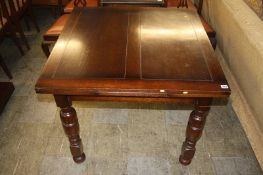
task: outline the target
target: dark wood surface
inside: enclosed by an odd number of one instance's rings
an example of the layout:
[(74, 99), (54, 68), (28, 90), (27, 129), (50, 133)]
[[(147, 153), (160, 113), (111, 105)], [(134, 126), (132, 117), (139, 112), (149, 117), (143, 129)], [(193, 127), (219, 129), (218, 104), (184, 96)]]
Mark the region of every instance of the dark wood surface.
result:
[(15, 88), (14, 87), (13, 83), (11, 82), (0, 82), (0, 112), (1, 114), (5, 106), (12, 94)]
[(191, 10), (174, 8), (165, 9), (107, 8), (76, 8), (72, 13), (49, 58), (36, 85), (36, 93), (54, 94), (57, 105), (61, 110), (60, 116), (65, 132), (69, 139), (71, 152), (75, 162), (82, 163), (85, 159), (79, 134), (79, 126), (76, 113), (70, 102), (75, 100), (118, 101), (176, 103), (194, 104), (195, 109), (190, 116), (186, 134), (186, 139), (183, 145), (180, 162), (185, 165), (190, 164), (195, 152), (195, 146), (202, 133), (211, 102), (214, 98), (229, 97), (230, 89), (201, 23), (197, 12)]
[(207, 23), (205, 19), (202, 15), (203, 1), (204, 0), (195, 0), (194, 2), (185, 0), (180, 0), (178, 4), (177, 5), (178, 9), (180, 7), (184, 8), (185, 7), (190, 8), (194, 6), (195, 6), (196, 9), (205, 30), (214, 49), (216, 49), (216, 43), (217, 45), (216, 36), (216, 32), (208, 22)]
[[(194, 12), (182, 9), (134, 10), (128, 10), (101, 8), (99, 9), (76, 9), (71, 16), (54, 49), (45, 66), (36, 86), (36, 91), (40, 93), (86, 95), (108, 95), (113, 96), (116, 90), (121, 92), (116, 96), (133, 94), (138, 91), (150, 96), (158, 97), (169, 96), (181, 96), (184, 91), (189, 92), (184, 97), (203, 96), (212, 97), (225, 96), (229, 96), (229, 89), (222, 89), (220, 85), (227, 85), (224, 75), (209, 43), (208, 39), (197, 14)], [(166, 90), (165, 93), (159, 91)]]

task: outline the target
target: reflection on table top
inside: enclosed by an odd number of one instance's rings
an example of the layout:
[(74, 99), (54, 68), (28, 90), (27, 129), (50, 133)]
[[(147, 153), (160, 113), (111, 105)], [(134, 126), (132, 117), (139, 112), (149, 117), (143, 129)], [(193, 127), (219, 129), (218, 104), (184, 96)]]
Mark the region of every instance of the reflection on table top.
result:
[(54, 92), (54, 89), (60, 89), (67, 88), (67, 90), (76, 88), (83, 89), (117, 88), (122, 89), (148, 89), (157, 88), (172, 89), (177, 91), (185, 88), (190, 91), (215, 92), (219, 95), (223, 96), (229, 93), (229, 89), (222, 89), (221, 85), (227, 85), (224, 75), (210, 45), (209, 41), (196, 12), (190, 10), (173, 8), (165, 9), (150, 9), (132, 10), (116, 8), (92, 8), (86, 9), (77, 8), (73, 12), (66, 26), (53, 50), (49, 59), (36, 86), (37, 91), (42, 92)]

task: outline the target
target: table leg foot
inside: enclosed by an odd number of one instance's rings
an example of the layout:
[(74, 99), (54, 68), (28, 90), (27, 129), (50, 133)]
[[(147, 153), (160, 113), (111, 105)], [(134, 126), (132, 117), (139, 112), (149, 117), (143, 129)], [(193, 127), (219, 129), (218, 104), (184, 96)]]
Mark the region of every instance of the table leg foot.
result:
[(77, 157), (73, 157), (74, 162), (77, 163), (81, 163), (85, 161), (86, 157), (84, 153), (82, 153), (82, 155)]
[(191, 143), (185, 141), (183, 144), (180, 157), (179, 158), (180, 163), (184, 165), (188, 165), (190, 164), (195, 153), (195, 146), (191, 145), (192, 146), (189, 146)]
[(83, 147), (81, 139), (79, 135), (79, 125), (76, 112), (74, 108), (72, 107), (71, 106), (71, 102), (68, 97), (64, 96), (59, 96), (55, 95), (55, 99), (58, 106), (61, 108), (60, 115), (61, 120), (65, 133), (68, 137), (70, 144), (70, 150), (73, 157), (73, 160), (77, 163), (81, 163), (85, 161), (85, 155), (83, 152)]
[(194, 156), (196, 150), (196, 146), (195, 148), (197, 142), (200, 138), (202, 134), (203, 129), (205, 124), (206, 118), (210, 109), (210, 104), (211, 100), (205, 100), (199, 101), (199, 99), (196, 103), (195, 109), (190, 115), (186, 132), (186, 138), (183, 144), (180, 157), (179, 160), (181, 164), (185, 165), (189, 165), (191, 162)]

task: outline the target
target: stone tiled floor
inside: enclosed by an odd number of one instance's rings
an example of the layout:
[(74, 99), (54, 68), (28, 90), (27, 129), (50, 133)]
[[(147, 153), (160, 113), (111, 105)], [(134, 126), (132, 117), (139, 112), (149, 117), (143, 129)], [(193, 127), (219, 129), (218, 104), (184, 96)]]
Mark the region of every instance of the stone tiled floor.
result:
[[(188, 118), (192, 108), (184, 106), (161, 104), (108, 103), (82, 102), (73, 103), (79, 115), (81, 134), (87, 159), (83, 164), (73, 164), (68, 146), (68, 142), (63, 132), (59, 118), (59, 112), (51, 95), (36, 95), (34, 91), (34, 85), (46, 60), (40, 48), (41, 36), (53, 20), (49, 10), (37, 10), (37, 15), (42, 31), (39, 35), (34, 30), (26, 33), (32, 48), (23, 58), (9, 40), (5, 40), (1, 47), (1, 52), (13, 74), (16, 89), (0, 118), (0, 175), (18, 174), (33, 175), (39, 174), (44, 175), (65, 175), (69, 174), (80, 175), (177, 175), (260, 175), (262, 172), (238, 119), (231, 107), (231, 101), (225, 106), (214, 106), (209, 114), (204, 134), (198, 143), (196, 155), (191, 165), (186, 167), (179, 164), (178, 160)], [(5, 76), (1, 71), (0, 80), (6, 80)]]

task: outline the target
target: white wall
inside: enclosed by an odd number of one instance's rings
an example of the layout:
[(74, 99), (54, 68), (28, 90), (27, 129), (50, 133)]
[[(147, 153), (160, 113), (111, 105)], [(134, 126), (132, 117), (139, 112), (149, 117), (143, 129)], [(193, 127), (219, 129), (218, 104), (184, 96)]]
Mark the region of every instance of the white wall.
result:
[[(218, 48), (220, 49), (224, 57), (224, 61), (231, 72), (241, 91), (244, 96), (244, 103), (248, 104), (249, 108), (253, 115), (245, 115), (239, 116), (242, 124), (245, 128), (245, 130), (252, 144), (252, 146), (262, 166), (263, 164), (263, 141), (258, 140), (258, 135), (263, 136), (263, 23), (257, 15), (241, 0), (204, 0), (203, 11), (204, 15), (211, 24), (217, 33)], [(263, 137), (260, 138), (263, 140)]]

